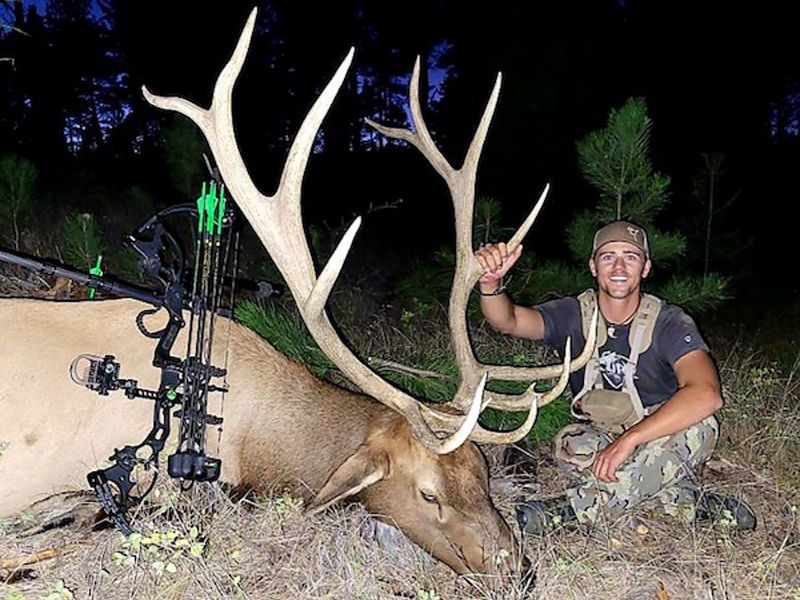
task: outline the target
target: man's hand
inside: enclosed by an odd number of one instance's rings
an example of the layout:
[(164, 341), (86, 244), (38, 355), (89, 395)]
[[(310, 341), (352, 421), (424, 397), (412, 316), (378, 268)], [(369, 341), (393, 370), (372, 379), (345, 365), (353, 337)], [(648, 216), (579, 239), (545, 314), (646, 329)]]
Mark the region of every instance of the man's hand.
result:
[(616, 472), (620, 465), (626, 461), (633, 453), (638, 445), (628, 437), (623, 435), (610, 444), (597, 454), (592, 469), (593, 474), (600, 480), (607, 483), (613, 483), (617, 482)]
[(481, 247), (475, 252), (475, 256), (478, 262), (484, 271), (483, 276), (479, 279), (479, 283), (492, 283), (497, 281), (507, 273), (520, 257), (522, 249), (522, 245), (517, 246), (513, 253), (509, 253), (506, 243), (502, 243), (495, 244), (487, 244)]

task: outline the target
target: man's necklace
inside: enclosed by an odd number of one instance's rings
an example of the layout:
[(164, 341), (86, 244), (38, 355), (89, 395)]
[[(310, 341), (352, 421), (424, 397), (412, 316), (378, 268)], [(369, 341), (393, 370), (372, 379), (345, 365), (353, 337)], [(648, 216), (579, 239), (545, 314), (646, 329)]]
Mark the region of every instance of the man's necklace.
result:
[(608, 338), (612, 339), (616, 339), (617, 329), (619, 327), (624, 327), (630, 324), (638, 311), (640, 302), (630, 316), (626, 318), (623, 322), (619, 323), (607, 322), (607, 330)]

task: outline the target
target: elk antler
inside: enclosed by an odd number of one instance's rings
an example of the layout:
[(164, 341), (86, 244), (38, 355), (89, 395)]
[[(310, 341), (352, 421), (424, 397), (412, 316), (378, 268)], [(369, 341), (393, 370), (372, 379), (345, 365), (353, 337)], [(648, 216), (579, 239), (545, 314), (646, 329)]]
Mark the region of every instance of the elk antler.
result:
[(351, 50), (306, 116), (289, 151), (277, 191), (273, 196), (261, 195), (250, 177), (237, 145), (234, 132), (231, 105), (233, 87), (243, 65), (251, 39), (257, 12), (255, 8), (250, 15), (230, 60), (221, 72), (216, 83), (210, 108), (203, 109), (182, 98), (156, 96), (143, 87), (144, 97), (156, 107), (181, 113), (198, 125), (208, 142), (226, 185), (283, 276), (297, 303), (303, 320), (322, 351), (363, 391), (400, 413), (407, 419), (414, 434), (421, 443), (434, 452), (445, 453), (453, 451), (469, 437), (480, 415), (483, 386), (477, 381), (468, 416), (459, 416), (458, 428), (450, 419), (443, 431), (456, 431), (447, 437), (440, 437), (441, 428), (429, 414), (430, 410), (412, 397), (392, 386), (363, 364), (341, 340), (324, 309), (328, 296), (341, 269), (361, 220), (354, 221), (317, 278), (302, 223), (300, 199), (302, 179), (316, 134), (344, 79), (353, 57)]
[[(472, 244), (472, 232), (477, 166), (499, 95), (502, 77), (499, 73), (495, 85), (461, 168), (454, 169), (434, 143), (422, 114), (419, 97), (419, 83), (420, 61), (417, 57), (410, 84), (409, 101), (413, 130), (387, 127), (367, 119), (368, 124), (384, 135), (405, 141), (416, 147), (440, 175), (448, 186), (453, 204), (456, 224), (456, 265), (449, 305), (449, 318), (452, 342), (460, 375), (460, 386), (451, 405), (463, 413), (467, 399), (472, 397), (482, 377), (511, 381), (534, 381), (523, 394), (512, 396), (487, 392), (485, 402), (488, 406), (507, 411), (531, 410), (524, 425), (512, 432), (488, 432), (477, 429), (472, 437), (478, 441), (507, 443), (521, 438), (528, 432), (536, 417), (536, 407), (547, 404), (560, 394), (566, 386), (569, 372), (582, 368), (591, 356), (595, 342), (595, 326), (590, 328), (591, 334), (580, 356), (572, 363), (569, 339), (566, 347), (564, 364), (542, 367), (513, 367), (481, 364), (476, 358), (469, 340), (466, 316), (469, 294), (482, 274), (481, 268), (474, 256)], [(527, 233), (541, 209), (549, 188), (548, 184), (530, 214), (508, 243), (509, 252), (513, 252)], [(554, 388), (542, 396), (535, 391), (535, 380), (556, 378), (560, 379)], [(452, 416), (447, 415), (442, 417), (445, 422)]]

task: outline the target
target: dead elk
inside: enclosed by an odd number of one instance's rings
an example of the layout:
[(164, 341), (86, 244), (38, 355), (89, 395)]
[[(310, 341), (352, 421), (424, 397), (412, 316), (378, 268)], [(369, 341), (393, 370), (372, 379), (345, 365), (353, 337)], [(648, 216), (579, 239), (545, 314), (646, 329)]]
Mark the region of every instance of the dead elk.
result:
[[(414, 69), (410, 97), (413, 128), (405, 131), (372, 124), (385, 134), (405, 140), (417, 147), (446, 181), (455, 207), (457, 262), (450, 303), (451, 338), (460, 373), (460, 388), (445, 410), (422, 403), (383, 380), (355, 357), (330, 322), (324, 306), (358, 228), (358, 219), (318, 276), (314, 268), (300, 216), (300, 191), (304, 171), (317, 132), (350, 66), (352, 50), (308, 113), (290, 149), (276, 193), (263, 196), (251, 181), (235, 140), (231, 110), (232, 89), (246, 56), (256, 17), (253, 10), (231, 58), (216, 82), (211, 107), (205, 110), (184, 99), (159, 97), (143, 91), (154, 106), (179, 112), (198, 124), (208, 141), (224, 182), (281, 272), (315, 341), (341, 370), (365, 395), (349, 392), (320, 381), (244, 327), (229, 321), (217, 331), (223, 340), (231, 329), (227, 362), (229, 391), (224, 404), (225, 427), (219, 452), (225, 482), (264, 490), (285, 485), (306, 499), (310, 510), (320, 510), (341, 499), (355, 496), (376, 516), (399, 527), (408, 537), (459, 573), (491, 573), (502, 555), (501, 569), (514, 571), (523, 563), (514, 537), (490, 499), (486, 461), (474, 443), (509, 443), (524, 437), (535, 421), (537, 409), (563, 391), (570, 370), (582, 367), (591, 352), (591, 339), (581, 356), (570, 365), (570, 349), (564, 365), (526, 368), (479, 364), (469, 344), (466, 320), (466, 299), (481, 273), (470, 247), (476, 167), (500, 89), (499, 77), (461, 169), (453, 169), (435, 146), (421, 116), (418, 96), (419, 64)], [(5, 375), (0, 381), (0, 518), (13, 514), (41, 497), (65, 489), (83, 487), (85, 474), (104, 460), (116, 445), (142, 439), (151, 425), (151, 406), (145, 402), (100, 397), (73, 384), (67, 375), (70, 363), (79, 353), (114, 354), (128, 374), (139, 376), (141, 387), (157, 386), (157, 373), (151, 367), (153, 345), (140, 335), (134, 320), (143, 306), (129, 299), (71, 303), (17, 299), (0, 301), (0, 364)], [(484, 407), (529, 412), (522, 427), (510, 432), (490, 432), (476, 423)], [(487, 379), (530, 381), (558, 378), (558, 384), (543, 395), (532, 385), (518, 397), (483, 391)], [(522, 240), (545, 196), (510, 242), (513, 248)]]

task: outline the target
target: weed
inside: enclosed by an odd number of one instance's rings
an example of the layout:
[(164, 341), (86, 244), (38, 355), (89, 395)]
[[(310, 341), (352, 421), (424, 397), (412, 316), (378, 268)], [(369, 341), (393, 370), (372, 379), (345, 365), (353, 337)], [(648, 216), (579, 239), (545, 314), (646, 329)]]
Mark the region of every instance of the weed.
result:
[(79, 269), (88, 270), (95, 266), (98, 256), (104, 253), (105, 243), (93, 215), (86, 213), (73, 213), (67, 218), (64, 228), (64, 253), (67, 263)]
[(149, 564), (156, 575), (173, 574), (177, 572), (176, 562), (185, 557), (198, 558), (202, 556), (205, 550), (205, 543), (200, 541), (198, 527), (192, 526), (187, 533), (182, 534), (173, 528), (161, 529), (151, 525), (149, 535), (143, 535), (137, 532), (131, 533), (122, 544), (122, 548), (112, 554), (112, 561), (118, 566), (131, 568), (139, 564)]
[(71, 599), (75, 597), (71, 590), (67, 588), (63, 580), (58, 580), (55, 585), (52, 592), (47, 596), (46, 596), (45, 600), (56, 600)]
[(275, 502), (275, 509), (279, 522), (283, 522), (288, 517), (290, 513), (295, 512), (302, 507), (304, 501), (300, 498), (294, 497), (285, 491)]

